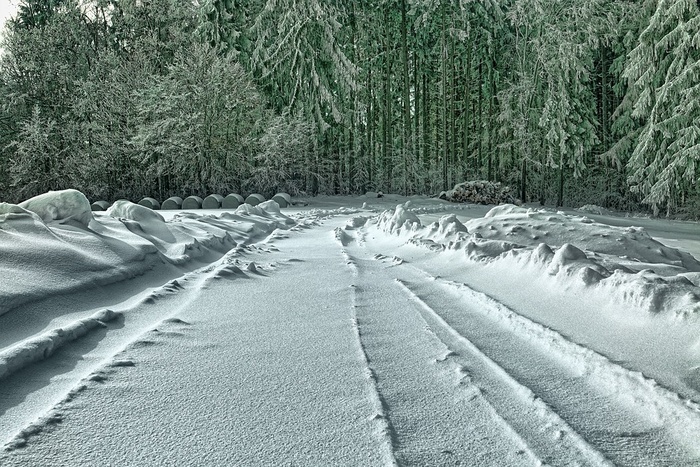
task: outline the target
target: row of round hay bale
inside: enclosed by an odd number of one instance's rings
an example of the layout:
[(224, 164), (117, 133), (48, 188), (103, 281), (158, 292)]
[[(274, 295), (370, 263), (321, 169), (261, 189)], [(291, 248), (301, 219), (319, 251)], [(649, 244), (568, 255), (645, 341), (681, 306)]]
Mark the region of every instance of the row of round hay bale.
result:
[(265, 197), (263, 195), (256, 193), (252, 193), (245, 199), (245, 203), (251, 205), (251, 206), (255, 206), (266, 201)]
[(222, 195), (218, 194), (212, 194), (203, 199), (202, 208), (207, 209), (217, 209), (221, 208), (224, 199)]
[(279, 208), (285, 208), (291, 205), (291, 198), (289, 194), (285, 193), (279, 193), (272, 197), (273, 202), (274, 201), (278, 203), (277, 204), (281, 207)]
[(227, 209), (234, 209), (239, 207), (240, 205), (245, 203), (245, 199), (239, 194), (228, 194), (224, 199), (222, 203), (222, 208)]
[[(233, 193), (224, 197), (219, 194), (212, 194), (203, 199), (198, 196), (188, 196), (183, 200), (181, 197), (175, 196), (170, 197), (161, 204), (154, 198), (150, 197), (145, 197), (138, 202), (139, 205), (155, 210), (200, 209), (217, 209), (221, 208), (228, 209), (234, 209), (245, 203), (255, 206), (266, 201), (265, 197), (258, 193), (251, 194), (245, 199), (239, 194)], [(283, 209), (291, 205), (291, 198), (289, 194), (285, 193), (279, 193), (271, 198)], [(93, 211), (104, 211), (108, 209), (111, 204), (101, 199), (90, 204)]]
[(102, 200), (99, 200), (92, 203), (91, 204), (91, 210), (94, 211), (105, 211), (109, 208), (110, 204), (106, 201)]
[(164, 210), (173, 210), (180, 209), (182, 208), (183, 200), (181, 197), (176, 196), (172, 196), (164, 201), (162, 204), (161, 208)]
[(138, 202), (139, 205), (149, 208), (153, 210), (159, 210), (161, 207), (160, 203), (155, 198), (149, 197), (145, 197)]
[(184, 199), (182, 205), (182, 209), (201, 209), (202, 207), (203, 199), (198, 196), (192, 195)]

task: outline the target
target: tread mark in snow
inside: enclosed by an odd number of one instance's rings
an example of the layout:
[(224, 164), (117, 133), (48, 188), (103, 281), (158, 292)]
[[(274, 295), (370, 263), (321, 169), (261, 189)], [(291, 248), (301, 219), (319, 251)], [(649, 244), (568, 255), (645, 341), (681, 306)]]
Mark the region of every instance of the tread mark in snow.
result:
[[(638, 372), (630, 370), (544, 326), (521, 315), (494, 299), (466, 285), (430, 276), (419, 268), (413, 268), (432, 280), (425, 282), (421, 277), (410, 292), (429, 303), (433, 294), (448, 306), (438, 316), (444, 320), (452, 320), (451, 328), (464, 337), (473, 335), (487, 354), (515, 378), (535, 388), (549, 405), (559, 411), (560, 416), (575, 426), (583, 428), (584, 437), (616, 463), (643, 465), (657, 465), (661, 463), (676, 465), (697, 465), (700, 454), (697, 436), (700, 431), (700, 411), (697, 404), (686, 400)], [(453, 300), (444, 301), (445, 293), (453, 295)], [(497, 345), (511, 339), (506, 349)], [(529, 354), (531, 358), (519, 358)], [(635, 436), (624, 436), (632, 432)]]
[[(386, 449), (386, 457), (387, 465), (396, 466), (400, 466), (395, 456), (395, 448), (397, 444), (396, 433), (393, 427), (390, 419), (387, 415), (387, 405), (378, 388), (376, 374), (372, 368), (364, 345), (362, 339), (361, 325), (357, 316), (357, 306), (356, 302), (357, 292), (357, 286), (352, 285), (354, 291), (353, 300), (354, 315), (352, 319), (352, 325), (356, 340), (358, 344), (360, 356), (367, 376), (371, 400), (375, 413), (372, 417), (378, 425), (379, 431), (383, 444)], [(352, 257), (344, 249), (342, 252), (343, 256), (346, 260), (346, 264), (352, 268), (353, 276), (357, 277), (358, 273), (356, 265)]]
[[(675, 421), (696, 433), (700, 433), (700, 406), (692, 401), (683, 399), (676, 393), (660, 385), (654, 380), (637, 371), (631, 370), (617, 363), (587, 347), (571, 340), (551, 328), (525, 317), (485, 294), (477, 291), (467, 285), (436, 278), (436, 282), (445, 287), (455, 289), (467, 294), (476, 301), (485, 305), (478, 308), (482, 314), (506, 327), (510, 330), (530, 337), (542, 343), (550, 350), (564, 360), (571, 366), (577, 368), (581, 376), (597, 377), (603, 382), (608, 382), (609, 390), (617, 395), (624, 394), (636, 404), (652, 407), (657, 414), (665, 414), (668, 421)], [(696, 445), (696, 454), (700, 455), (700, 451)]]
[[(501, 384), (507, 385), (523, 402), (531, 407), (527, 414), (528, 418), (537, 417), (541, 418), (540, 429), (546, 433), (533, 433), (529, 443), (522, 441), (547, 462), (552, 462), (550, 456), (564, 454), (564, 458), (558, 461), (570, 461), (571, 452), (561, 454), (560, 449), (576, 452), (580, 458), (587, 460), (592, 465), (612, 465), (608, 459), (588, 443), (555, 412), (528, 388), (517, 381), (502, 367), (492, 360), (469, 340), (454, 329), (431, 307), (412, 291), (404, 281), (395, 279), (401, 287), (420, 307), (423, 318), (434, 333), (449, 349), (462, 348), (465, 354), (472, 356), (501, 380)], [(497, 412), (499, 417), (521, 437), (518, 429), (531, 422), (531, 420), (518, 420), (516, 415), (502, 414), (494, 404), (493, 398), (486, 397)], [(496, 392), (502, 389), (492, 382), (493, 387), (487, 388), (483, 387), (479, 388), (482, 393)], [(553, 442), (546, 442), (547, 437)], [(442, 338), (438, 334), (447, 335)]]
[(357, 317), (353, 318), (353, 327), (358, 344), (360, 348), (360, 353), (365, 369), (367, 378), (371, 387), (371, 397), (375, 412), (373, 418), (377, 423), (385, 446), (387, 450), (387, 465), (399, 466), (394, 454), (397, 443), (396, 435), (390, 419), (387, 415), (387, 405), (380, 392), (377, 385), (377, 378), (375, 373), (371, 366), (362, 342), (361, 331), (361, 327)]

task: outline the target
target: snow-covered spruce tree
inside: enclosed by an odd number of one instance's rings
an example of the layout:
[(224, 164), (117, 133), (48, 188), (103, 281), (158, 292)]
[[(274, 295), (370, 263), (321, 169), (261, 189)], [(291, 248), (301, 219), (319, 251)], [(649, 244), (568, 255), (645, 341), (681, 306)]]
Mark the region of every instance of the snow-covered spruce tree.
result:
[(681, 195), (687, 191), (682, 182), (696, 183), (700, 153), (700, 16), (695, 0), (659, 0), (646, 28), (639, 37), (639, 43), (631, 53), (623, 75), (628, 81), (629, 94), (634, 98), (632, 116), (642, 125), (628, 165), (630, 172), (629, 180), (632, 190), (641, 193), (644, 202), (650, 205), (656, 215), (664, 205), (670, 213), (676, 200), (673, 195)]
[(300, 109), (313, 115), (322, 130), (328, 129), (332, 124), (340, 122), (342, 116), (338, 100), (338, 86), (355, 87), (355, 67), (348, 59), (337, 40), (341, 26), (338, 18), (341, 12), (334, 2), (325, 2), (318, 0), (268, 0), (252, 26), (255, 37), (252, 62), (257, 78), (268, 92), (273, 105), (280, 111), (287, 109), (293, 112)]
[(565, 176), (570, 170), (576, 179), (585, 168), (586, 155), (590, 153), (597, 142), (595, 100), (590, 83), (594, 56), (607, 29), (611, 28), (608, 19), (610, 3), (603, 0), (572, 1), (515, 0), (508, 13), (515, 32), (515, 70), (509, 74), (509, 84), (501, 95), (504, 103), (500, 120), (506, 127), (501, 133), (512, 138), (511, 151), (522, 156), (522, 172), (528, 171), (528, 162), (534, 163), (540, 170), (541, 202), (544, 202), (544, 190), (548, 183), (546, 178), (548, 167), (558, 171), (557, 204), (562, 205)]
[(194, 6), (172, 0), (160, 0), (149, 2), (130, 0), (104, 0), (104, 12), (90, 15), (104, 20), (107, 24), (98, 24), (94, 29), (105, 34), (100, 40), (104, 47), (94, 61), (86, 78), (79, 81), (73, 100), (71, 121), (66, 124), (73, 127), (73, 139), (76, 143), (67, 160), (77, 169), (70, 172), (73, 185), (90, 196), (111, 199), (123, 197), (133, 199), (147, 195), (162, 197), (174, 190), (177, 180), (169, 176), (163, 164), (159, 165), (144, 155), (136, 145), (128, 144), (135, 137), (142, 110), (138, 91), (146, 88), (168, 72), (177, 51), (187, 47), (192, 39)]
[(339, 149), (345, 123), (343, 109), (351, 90), (356, 86), (356, 67), (346, 55), (339, 38), (344, 37), (341, 31), (341, 22), (344, 18), (343, 2), (326, 2), (319, 0), (267, 0), (254, 21), (251, 29), (254, 39), (250, 63), (258, 84), (272, 106), (279, 113), (285, 112), (315, 121), (319, 138), (319, 149), (330, 162), (328, 172), (323, 173), (318, 166), (319, 159), (315, 156), (306, 161), (310, 171), (321, 175), (327, 182), (311, 176), (308, 189), (313, 192), (320, 184), (335, 192), (339, 186)]
[(85, 39), (88, 34), (88, 28), (76, 0), (64, 0), (55, 9), (45, 10), (36, 16), (20, 17), (10, 22), (3, 35), (3, 53), (0, 59), (0, 70), (12, 107), (11, 111), (18, 122), (31, 118), (35, 106), (39, 106), (42, 115), (59, 121), (63, 119), (70, 106), (70, 102), (77, 80), (84, 78), (96, 53)]
[[(612, 28), (607, 39), (601, 44), (600, 63), (602, 75), (599, 83), (601, 87), (600, 106), (607, 106), (600, 113), (601, 154), (597, 156), (598, 167), (593, 167), (601, 175), (588, 182), (599, 186), (600, 200), (586, 200), (610, 208), (626, 210), (638, 210), (638, 199), (630, 193), (627, 181), (627, 164), (640, 131), (640, 124), (632, 115), (637, 90), (628, 87), (627, 79), (622, 77), (631, 52), (637, 45), (640, 34), (646, 27), (656, 7), (657, 0), (644, 0), (641, 4), (632, 0), (618, 0), (612, 4), (611, 13)], [(607, 83), (602, 80), (608, 78)], [(606, 98), (605, 104), (601, 101)]]
[[(40, 164), (35, 167), (64, 167), (65, 155), (70, 154), (73, 143), (69, 127), (71, 102), (75, 93), (76, 83), (86, 76), (97, 54), (89, 39), (90, 33), (87, 21), (75, 0), (64, 0), (60, 2), (45, 2), (51, 8), (33, 8), (34, 16), (28, 12), (7, 23), (3, 34), (2, 53), (0, 60), (0, 75), (3, 91), (2, 107), (3, 139), (17, 143), (9, 146), (3, 145), (3, 164), (12, 161), (22, 167), (28, 167), (33, 164), (22, 159), (29, 157), (52, 157), (57, 159), (44, 164)], [(51, 127), (50, 145), (55, 149), (41, 155), (29, 153), (22, 148), (36, 147), (37, 140), (24, 142), (24, 138), (34, 138), (38, 135), (27, 130), (38, 128), (40, 122), (42, 126)], [(38, 180), (52, 180), (60, 175), (56, 171), (52, 174), (38, 173), (30, 175)], [(10, 191), (9, 198), (17, 200), (17, 188)], [(12, 176), (16, 182), (21, 169), (15, 168)], [(45, 189), (47, 185), (41, 181), (35, 189)], [(42, 2), (31, 1), (21, 5), (37, 5)], [(25, 192), (35, 185), (31, 183), (29, 187), (21, 187)], [(9, 173), (9, 166), (3, 169)]]
[(197, 10), (199, 17), (196, 32), (202, 39), (223, 54), (232, 53), (239, 61), (247, 62), (250, 45), (250, 40), (248, 36), (247, 17), (250, 9), (256, 2), (236, 0), (199, 0)]

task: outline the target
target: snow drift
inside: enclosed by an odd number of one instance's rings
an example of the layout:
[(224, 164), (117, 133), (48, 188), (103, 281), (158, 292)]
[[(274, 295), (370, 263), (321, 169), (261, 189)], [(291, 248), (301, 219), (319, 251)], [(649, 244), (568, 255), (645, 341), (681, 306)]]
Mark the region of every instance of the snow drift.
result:
[(697, 316), (700, 311), (700, 263), (690, 254), (664, 245), (654, 239), (642, 228), (633, 227), (623, 228), (598, 223), (584, 216), (576, 216), (544, 209), (529, 209), (507, 204), (495, 207), (483, 217), (461, 223), (454, 214), (444, 216), (436, 222), (423, 226), (410, 206), (398, 205), (395, 209), (383, 212), (375, 223), (379, 229), (391, 234), (404, 236), (408, 242), (436, 250), (462, 251), (468, 261), (508, 265), (513, 273), (519, 273), (530, 277), (539, 276), (549, 277), (564, 288), (583, 288), (592, 293), (605, 293), (615, 302), (654, 313), (667, 313), (680, 317)]
[(106, 213), (93, 213), (86, 197), (76, 189), (45, 193), (17, 205), (0, 202), (0, 274), (5, 278), (0, 284), (0, 316), (19, 305), (59, 293), (65, 293), (117, 282), (140, 275), (160, 264), (180, 265), (208, 254), (221, 255), (235, 246), (260, 240), (276, 229), (288, 229), (295, 222), (280, 213), (278, 205), (272, 201), (253, 207), (244, 205), (232, 213), (225, 213), (218, 217), (181, 213), (168, 222), (158, 213), (146, 207), (123, 200), (115, 202)]

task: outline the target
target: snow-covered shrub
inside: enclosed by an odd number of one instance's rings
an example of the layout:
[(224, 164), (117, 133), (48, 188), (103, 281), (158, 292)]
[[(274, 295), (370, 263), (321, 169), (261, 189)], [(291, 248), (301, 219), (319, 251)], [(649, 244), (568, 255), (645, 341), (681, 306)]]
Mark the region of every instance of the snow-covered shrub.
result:
[(457, 184), (453, 189), (443, 192), (439, 196), (440, 199), (444, 199), (451, 202), (460, 203), (491, 204), (512, 203), (516, 202), (511, 193), (510, 187), (504, 186), (499, 182), (492, 182), (484, 180), (478, 181), (469, 181)]

